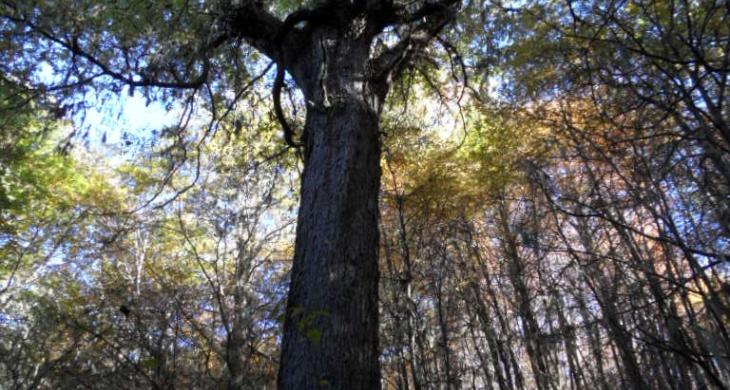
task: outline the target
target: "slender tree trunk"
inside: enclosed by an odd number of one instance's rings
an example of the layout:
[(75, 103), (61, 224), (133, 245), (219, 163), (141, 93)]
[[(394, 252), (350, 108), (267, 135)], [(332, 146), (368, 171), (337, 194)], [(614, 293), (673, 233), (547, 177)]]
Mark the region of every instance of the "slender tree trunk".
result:
[(305, 159), (297, 231), (278, 382), (281, 389), (335, 388), (340, 389), (376, 389), (381, 386), (378, 359), (378, 197), (380, 180), (379, 99), (370, 95), (363, 81), (369, 47), (335, 36), (336, 32), (323, 29), (313, 33), (312, 45), (300, 57), (303, 62), (295, 67), (294, 78), (298, 80), (308, 104), (305, 132)]
[[(477, 283), (473, 281), (470, 284), (473, 297), (473, 305), (476, 306), (477, 317), (479, 318), (491, 355), (491, 361), (500, 390), (507, 390), (513, 388), (511, 383), (508, 385), (502, 373), (500, 362), (503, 364), (507, 372), (507, 380), (511, 382), (509, 376), (509, 362), (505, 361), (504, 356), (505, 354), (503, 350), (504, 346), (498, 341), (494, 331), (493, 321), (489, 314), (487, 306), (483, 301), (480, 296), (479, 288)], [(484, 366), (482, 369), (488, 373), (488, 368)]]
[[(228, 330), (228, 336), (226, 346), (226, 361), (228, 368), (230, 377), (227, 386), (229, 390), (239, 389), (243, 387), (246, 381), (246, 366), (250, 357), (244, 352), (246, 341), (246, 325), (248, 321), (246, 310), (249, 304), (245, 285), (249, 280), (251, 269), (251, 256), (248, 255), (246, 245), (247, 240), (240, 236), (237, 244), (238, 252), (236, 259), (235, 270), (233, 282), (233, 300), (234, 302), (233, 311), (230, 315), (230, 324)], [(228, 322), (228, 318), (224, 317), (220, 319)]]
[(419, 376), (420, 366), (419, 358), (415, 351), (420, 349), (416, 346), (416, 318), (418, 310), (417, 304), (413, 298), (413, 265), (411, 259), (408, 232), (405, 220), (405, 216), (404, 197), (400, 193), (396, 199), (399, 233), (399, 239), (401, 250), (401, 254), (404, 266), (403, 279), (405, 298), (404, 311), (408, 353), (408, 360), (415, 390), (421, 390), (422, 388)]
[(580, 360), (578, 357), (578, 348), (576, 340), (575, 329), (572, 323), (569, 322), (565, 314), (566, 310), (566, 306), (564, 302), (564, 297), (554, 288), (552, 291), (554, 303), (556, 309), (556, 313), (561, 331), (564, 346), (570, 372), (570, 378), (571, 388), (578, 389), (584, 388), (583, 384), (585, 380), (583, 376), (583, 370), (580, 364)]
[(444, 292), (444, 287), (447, 272), (447, 257), (445, 245), (441, 250), (441, 264), (440, 264), (436, 290), (436, 306), (438, 322), (440, 330), (440, 342), (442, 350), (445, 381), (445, 388), (451, 390), (459, 387), (457, 378), (455, 378), (452, 370), (452, 366), (450, 344), (450, 340), (451, 336), (448, 321), (448, 304)]
[(548, 368), (546, 355), (542, 344), (538, 322), (532, 304), (529, 289), (525, 279), (525, 267), (518, 251), (515, 233), (511, 230), (508, 219), (509, 211), (506, 204), (502, 203), (499, 206), (499, 221), (503, 244), (502, 251), (508, 262), (508, 273), (509, 279), (513, 286), (517, 310), (522, 323), (525, 336), (525, 345), (530, 362), (536, 387), (540, 390), (546, 390), (553, 387)]

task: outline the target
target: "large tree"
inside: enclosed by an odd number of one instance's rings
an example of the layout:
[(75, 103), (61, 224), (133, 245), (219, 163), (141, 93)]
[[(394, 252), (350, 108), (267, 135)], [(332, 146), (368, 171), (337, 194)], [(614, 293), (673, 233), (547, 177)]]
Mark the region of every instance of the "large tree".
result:
[[(556, 389), (560, 388), (727, 389), (730, 382), (729, 179), (728, 115), (730, 3), (713, 0), (679, 1), (628, 0), (491, 2), (377, 1), (358, 3), (280, 0), (262, 5), (241, 1), (194, 1), (0, 0), (0, 181), (0, 280), (0, 340), (0, 381), (16, 388), (140, 387), (157, 388), (274, 388), (279, 367), (282, 388), (378, 387), (377, 361), (387, 388)], [(112, 171), (104, 167), (50, 153), (40, 112), (69, 118), (94, 100), (123, 92), (182, 107), (182, 123), (162, 129), (142, 155)], [(440, 86), (456, 86), (468, 76), (472, 86), (489, 87), (460, 102), (468, 133), (452, 132), (455, 121), (440, 112), (445, 95), (432, 92)], [(374, 207), (378, 178), (378, 149), (383, 149), (380, 212), (380, 318), (376, 318)], [(291, 250), (288, 223), (294, 216), (288, 202), (303, 195), (290, 304), (284, 309)], [(287, 185), (301, 157), (305, 171), (301, 195)], [(287, 330), (282, 340), (278, 328), (285, 317)], [(487, 69), (501, 72), (495, 78), (479, 73)], [(120, 144), (137, 145), (134, 133)], [(271, 136), (284, 127), (284, 141)], [(306, 104), (308, 118), (295, 115)], [(292, 79), (302, 92), (290, 93)], [(113, 192), (106, 183), (124, 183)]]
[[(273, 89), (274, 107), (288, 146), (299, 149), (304, 163), (301, 185), (301, 200), (278, 379), (280, 388), (377, 388), (380, 384), (378, 337), (378, 198), (380, 179), (381, 135), (379, 120), (390, 86), (426, 51), (428, 46), (464, 5), (458, 0), (420, 1), (368, 0), (294, 2), (234, 1), (193, 2), (183, 1), (155, 2), (122, 1), (111, 4), (93, 1), (9, 1), (2, 2), (2, 20), (5, 37), (2, 52), (3, 73), (22, 82), (35, 92), (55, 95), (61, 109), (78, 108), (89, 100), (78, 98), (88, 92), (142, 91), (149, 99), (183, 99), (192, 105), (199, 97), (213, 115), (208, 131), (216, 127), (216, 119), (228, 111), (219, 107), (233, 103), (227, 93), (244, 94), (258, 77), (253, 75), (260, 66), (259, 53), (276, 63), (277, 73)], [(306, 120), (298, 137), (284, 118), (280, 100), (285, 70), (295, 82), (306, 105)], [(173, 155), (170, 171), (180, 168)], [(453, 51), (452, 45), (442, 41), (442, 47)]]

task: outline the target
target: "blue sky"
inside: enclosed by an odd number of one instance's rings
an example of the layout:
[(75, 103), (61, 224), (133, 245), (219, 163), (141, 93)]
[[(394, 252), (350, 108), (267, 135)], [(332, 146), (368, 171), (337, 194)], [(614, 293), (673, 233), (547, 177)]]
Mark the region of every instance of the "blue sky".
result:
[[(145, 98), (140, 93), (130, 97), (127, 92), (123, 92), (101, 105), (87, 111), (83, 120), (83, 125), (91, 130), (89, 135), (92, 146), (100, 144), (103, 135), (106, 134), (106, 143), (110, 145), (120, 144), (123, 132), (127, 132), (137, 137), (146, 138), (150, 136), (152, 131), (176, 123), (181, 112), (177, 109), (167, 111), (163, 105), (157, 102), (152, 102), (147, 106)], [(77, 125), (82, 124), (80, 116), (73, 119)]]

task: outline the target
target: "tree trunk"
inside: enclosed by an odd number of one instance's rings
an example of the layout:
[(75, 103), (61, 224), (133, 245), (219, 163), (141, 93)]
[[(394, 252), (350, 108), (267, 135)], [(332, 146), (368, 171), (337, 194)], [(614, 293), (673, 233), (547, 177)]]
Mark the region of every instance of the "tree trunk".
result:
[(509, 213), (508, 205), (502, 201), (499, 205), (499, 221), (502, 237), (500, 237), (503, 243), (502, 252), (508, 262), (508, 276), (513, 287), (518, 315), (521, 320), (524, 333), (524, 341), (535, 381), (535, 387), (539, 390), (545, 390), (554, 388), (549, 369), (546, 355), (541, 338), (539, 325), (532, 304), (532, 300), (526, 279), (525, 265), (518, 250), (516, 237), (510, 226), (508, 217)]
[(323, 28), (312, 33), (311, 45), (305, 47), (292, 68), (292, 75), (302, 90), (308, 106), (304, 133), (305, 159), (294, 257), (284, 330), (281, 361), (278, 382), (281, 389), (309, 389), (320, 388), (351, 389), (376, 389), (380, 387), (380, 375), (378, 359), (378, 197), (380, 178), (380, 145), (378, 121), (381, 97), (371, 95), (365, 76), (369, 46), (336, 35), (335, 31)]

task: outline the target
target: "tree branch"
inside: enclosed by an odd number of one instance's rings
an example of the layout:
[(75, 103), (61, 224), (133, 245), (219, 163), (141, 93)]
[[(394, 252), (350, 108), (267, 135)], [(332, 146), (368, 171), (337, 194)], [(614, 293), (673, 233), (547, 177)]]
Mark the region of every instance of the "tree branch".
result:
[(422, 50), (456, 15), (458, 1), (448, 0), (435, 3), (426, 2), (423, 6), (416, 11), (396, 18), (395, 22), (410, 23), (421, 20), (403, 39), (390, 49), (385, 51), (371, 61), (372, 74), (377, 79), (389, 81), (397, 77), (403, 69), (412, 61), (414, 56)]
[(275, 40), (284, 23), (279, 19), (264, 9), (262, 4), (258, 1), (249, 0), (237, 1), (233, 0), (224, 6), (223, 13), (224, 31), (232, 37), (241, 38), (247, 43), (268, 57), (279, 63), (281, 60), (281, 54)]
[(458, 0), (424, 1), (422, 5), (415, 10), (409, 11), (407, 4), (397, 5), (392, 0), (368, 1), (366, 11), (370, 19), (381, 28), (393, 25), (403, 25), (412, 23), (424, 18), (449, 13), (455, 10), (454, 6), (460, 2)]

